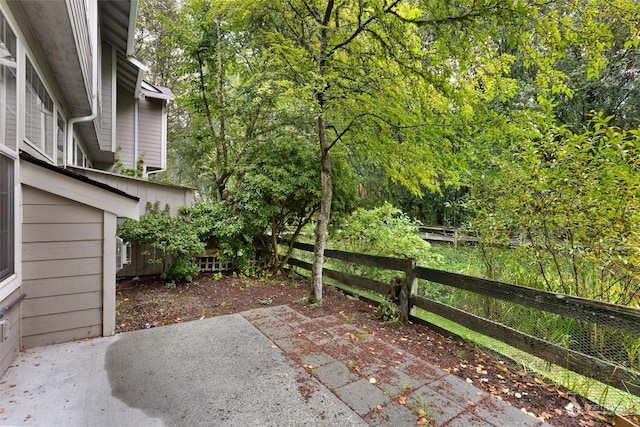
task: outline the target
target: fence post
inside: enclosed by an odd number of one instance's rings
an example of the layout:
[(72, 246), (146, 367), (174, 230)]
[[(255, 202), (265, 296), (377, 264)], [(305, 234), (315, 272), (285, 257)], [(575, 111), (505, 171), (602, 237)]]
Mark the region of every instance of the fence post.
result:
[(407, 264), (405, 268), (405, 284), (401, 290), (399, 299), (401, 312), (400, 317), (401, 324), (408, 324), (410, 312), (412, 308), (410, 303), (411, 297), (417, 294), (418, 286), (418, 280), (416, 274), (416, 260), (412, 258), (406, 260)]

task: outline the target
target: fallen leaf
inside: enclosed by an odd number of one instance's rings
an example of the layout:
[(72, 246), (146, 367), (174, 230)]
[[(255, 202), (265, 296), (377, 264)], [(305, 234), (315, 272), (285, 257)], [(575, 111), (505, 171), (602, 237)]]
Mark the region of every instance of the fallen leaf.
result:
[(469, 400), (467, 402), (468, 406), (475, 406), (475, 403), (473, 401)]
[(429, 422), (428, 421), (425, 417), (421, 417), (417, 422), (417, 425), (425, 425)]
[(473, 384), (473, 380), (469, 378), (466, 378), (466, 382), (469, 384)]
[(384, 369), (387, 368), (387, 365), (385, 364), (379, 366), (380, 369)]
[(378, 411), (382, 410), (383, 407), (382, 404), (378, 404), (376, 407), (376, 408)]
[(540, 379), (536, 377), (535, 379), (534, 377), (534, 381), (537, 383), (543, 385), (541, 384), (545, 384), (543, 383), (545, 382)]
[(515, 397), (519, 399), (522, 398), (522, 394), (518, 392), (517, 391), (514, 395)]
[(398, 403), (402, 405), (406, 405), (406, 398), (407, 400), (406, 396), (400, 396), (398, 399)]
[(376, 379), (372, 377), (372, 378), (369, 379), (369, 381), (371, 384), (375, 384), (377, 381)]
[(4, 409), (0, 407), (0, 413), (1, 415), (4, 411)]

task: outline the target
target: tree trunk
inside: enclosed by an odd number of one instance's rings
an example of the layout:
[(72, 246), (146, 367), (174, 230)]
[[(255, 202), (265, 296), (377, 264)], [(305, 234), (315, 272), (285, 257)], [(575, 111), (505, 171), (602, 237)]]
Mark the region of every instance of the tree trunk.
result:
[[(326, 129), (326, 124), (324, 120), (324, 93), (325, 87), (315, 93), (314, 97), (318, 104), (319, 112), (316, 121), (319, 140), (321, 159), (321, 207), (314, 233), (315, 234), (314, 255), (312, 269), (311, 300), (317, 304), (322, 304), (322, 273), (324, 262), (324, 252), (326, 244), (328, 223), (330, 219), (332, 198), (333, 194), (330, 157), (329, 152), (331, 147), (327, 140)], [(334, 6), (334, 0), (327, 0), (320, 35), (320, 48), (318, 54), (318, 77), (324, 78), (326, 71), (328, 36), (327, 30)]]
[(317, 124), (321, 149), (321, 207), (314, 233), (315, 234), (314, 255), (312, 270), (312, 282), (311, 297), (313, 301), (318, 304), (322, 304), (322, 271), (324, 263), (324, 252), (326, 244), (327, 234), (327, 229), (330, 218), (332, 198), (333, 194), (332, 182), (331, 165), (329, 154), (329, 149), (326, 137), (326, 129), (323, 117), (320, 115), (317, 119)]

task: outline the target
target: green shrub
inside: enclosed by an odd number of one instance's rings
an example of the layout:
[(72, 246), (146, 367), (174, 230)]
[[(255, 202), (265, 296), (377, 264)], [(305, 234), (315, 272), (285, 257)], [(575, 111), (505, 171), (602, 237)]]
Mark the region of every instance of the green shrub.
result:
[(387, 298), (379, 305), (377, 314), (377, 318), (386, 324), (400, 324), (400, 315), (401, 313), (399, 305)]
[[(382, 206), (370, 210), (358, 209), (345, 219), (337, 227), (332, 230), (328, 244), (331, 248), (341, 250), (372, 255), (402, 258), (413, 258), (420, 266), (437, 266), (441, 261), (441, 257), (431, 250), (431, 245), (420, 237), (418, 233), (418, 225), (398, 209), (386, 203)], [(382, 270), (378, 271), (371, 268), (359, 266), (350, 268), (350, 272), (367, 276), (377, 280), (389, 282), (395, 273)]]
[[(133, 220), (128, 220), (118, 228), (117, 234), (128, 241), (142, 245), (147, 244), (153, 248), (157, 256), (150, 259), (148, 263), (162, 263), (164, 268), (161, 277), (170, 282), (190, 282), (199, 271), (198, 266), (193, 262), (193, 258), (204, 253), (205, 245), (200, 239), (196, 228), (187, 217), (181, 215), (176, 217), (170, 216), (168, 206), (161, 211), (157, 202), (153, 205), (147, 204), (147, 213), (141, 216), (139, 221)], [(168, 256), (170, 265), (166, 265), (165, 260)]]

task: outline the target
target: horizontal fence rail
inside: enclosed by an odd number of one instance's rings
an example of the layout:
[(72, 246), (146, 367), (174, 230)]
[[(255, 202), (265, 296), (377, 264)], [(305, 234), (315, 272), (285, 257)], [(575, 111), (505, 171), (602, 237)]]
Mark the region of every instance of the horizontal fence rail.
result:
[[(409, 306), (402, 311), (412, 312), (417, 307), (447, 319), (483, 335), (491, 337), (549, 362), (640, 397), (640, 374), (635, 365), (631, 368), (568, 347), (522, 331), (488, 318), (418, 294), (417, 279), (421, 279), (438, 286), (444, 286), (452, 292), (456, 290), (467, 292), (485, 300), (498, 301), (523, 307), (540, 314), (547, 313), (571, 319), (581, 324), (596, 328), (606, 328), (614, 333), (628, 334), (640, 344), (640, 310), (622, 306), (485, 279), (423, 267), (416, 267), (413, 260), (366, 255), (326, 249), (325, 257), (357, 265), (404, 272)], [(353, 287), (374, 291), (384, 296), (390, 293), (390, 284), (351, 274), (325, 268), (322, 273), (327, 277)], [(288, 264), (310, 271), (312, 264), (292, 257)], [(313, 253), (313, 245), (296, 243), (293, 248)]]

